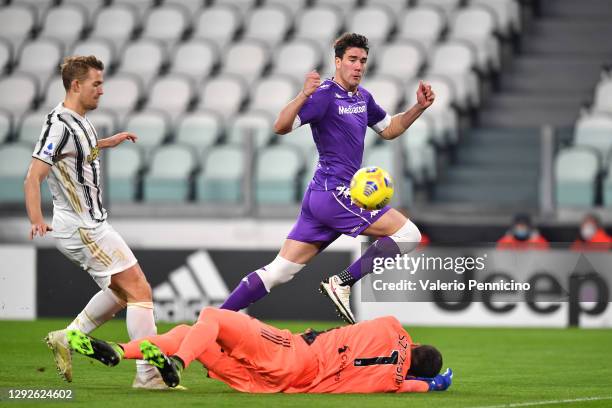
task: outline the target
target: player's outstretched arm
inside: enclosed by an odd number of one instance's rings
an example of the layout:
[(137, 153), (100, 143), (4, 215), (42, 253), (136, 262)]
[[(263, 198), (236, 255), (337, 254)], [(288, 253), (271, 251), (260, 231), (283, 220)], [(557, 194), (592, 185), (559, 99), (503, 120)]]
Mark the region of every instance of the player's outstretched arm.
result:
[(52, 231), (51, 227), (45, 223), (41, 207), (41, 192), (40, 190), (41, 184), (46, 178), (50, 172), (51, 166), (41, 160), (36, 159), (32, 159), (24, 183), (24, 187), (25, 203), (28, 216), (31, 223), (31, 228), (29, 234), (30, 241), (37, 235), (44, 236), (47, 231)]
[(414, 377), (407, 377), (402, 386), (397, 392), (417, 392), (440, 391), (446, 391), (452, 384), (453, 372), (449, 367), (443, 374), (439, 374), (432, 378)]
[(314, 93), (321, 83), (320, 74), (313, 70), (306, 75), (303, 88), (297, 96), (286, 105), (279, 114), (274, 124), (274, 132), (277, 134), (284, 134), (289, 133), (292, 129), (294, 121), (300, 110), (308, 98)]
[(135, 143), (138, 138), (135, 134), (128, 132), (122, 132), (109, 137), (99, 140), (97, 145), (100, 149), (116, 147), (118, 145), (122, 143), (126, 140), (128, 140)]
[(417, 103), (405, 112), (394, 115), (391, 119), (390, 125), (381, 133), (381, 137), (388, 140), (394, 139), (404, 133), (412, 124), (428, 107), (432, 105), (435, 99), (435, 95), (431, 88), (431, 85), (421, 82), (420, 82), (417, 91)]

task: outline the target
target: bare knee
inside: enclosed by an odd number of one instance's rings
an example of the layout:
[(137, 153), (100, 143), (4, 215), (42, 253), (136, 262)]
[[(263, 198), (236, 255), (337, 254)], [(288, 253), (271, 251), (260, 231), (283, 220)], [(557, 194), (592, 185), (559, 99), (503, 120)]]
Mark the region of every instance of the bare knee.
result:
[(152, 290), (144, 274), (137, 263), (126, 270), (116, 274), (111, 277), (111, 282), (110, 287), (128, 302), (152, 302)]

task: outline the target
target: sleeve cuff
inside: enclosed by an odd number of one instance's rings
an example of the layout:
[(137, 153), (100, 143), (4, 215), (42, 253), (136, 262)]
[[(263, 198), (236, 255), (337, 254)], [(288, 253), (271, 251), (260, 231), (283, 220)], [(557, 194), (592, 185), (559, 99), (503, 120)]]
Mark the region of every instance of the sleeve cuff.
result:
[(384, 118), (379, 122), (372, 126), (372, 130), (373, 128), (378, 134), (382, 133), (385, 129), (389, 127), (391, 123), (391, 116), (387, 113)]
[(41, 161), (51, 166), (54, 164), (52, 159), (50, 158), (43, 158), (39, 156), (33, 154), (32, 156), (33, 158)]

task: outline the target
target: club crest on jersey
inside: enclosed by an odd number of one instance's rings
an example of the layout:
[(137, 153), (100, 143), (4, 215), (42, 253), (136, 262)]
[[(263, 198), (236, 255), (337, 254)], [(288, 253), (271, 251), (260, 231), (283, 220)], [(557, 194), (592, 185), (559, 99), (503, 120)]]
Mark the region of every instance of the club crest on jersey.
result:
[(99, 150), (98, 146), (93, 146), (90, 153), (86, 158), (87, 162), (91, 163), (97, 159), (99, 155)]
[(44, 155), (48, 156), (52, 156), (53, 154), (53, 143), (49, 143), (46, 147), (44, 151), (43, 152)]

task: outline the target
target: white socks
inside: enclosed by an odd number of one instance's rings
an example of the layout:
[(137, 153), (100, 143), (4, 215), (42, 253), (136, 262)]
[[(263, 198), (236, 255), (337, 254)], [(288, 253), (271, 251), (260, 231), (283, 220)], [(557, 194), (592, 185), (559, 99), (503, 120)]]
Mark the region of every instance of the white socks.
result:
[[(157, 335), (157, 330), (154, 318), (153, 307), (153, 302), (129, 302), (127, 306), (126, 323), (129, 337), (133, 340), (148, 336)], [(137, 372), (137, 376), (146, 379), (154, 375), (157, 375), (157, 370), (143, 360), (136, 360)]]
[(86, 334), (90, 333), (95, 329), (107, 321), (113, 318), (114, 315), (126, 307), (126, 302), (119, 298), (109, 287), (94, 295), (85, 307), (67, 328), (70, 329), (77, 329)]

